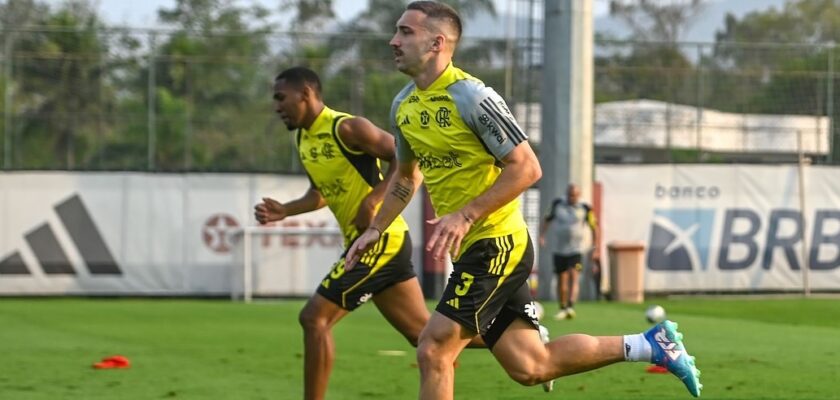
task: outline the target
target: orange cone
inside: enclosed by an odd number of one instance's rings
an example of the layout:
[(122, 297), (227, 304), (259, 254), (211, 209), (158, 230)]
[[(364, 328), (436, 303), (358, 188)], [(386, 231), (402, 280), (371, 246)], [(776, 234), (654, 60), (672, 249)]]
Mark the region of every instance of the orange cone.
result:
[(125, 357), (121, 355), (115, 355), (104, 358), (100, 362), (93, 364), (93, 369), (122, 369), (130, 367), (130, 361)]

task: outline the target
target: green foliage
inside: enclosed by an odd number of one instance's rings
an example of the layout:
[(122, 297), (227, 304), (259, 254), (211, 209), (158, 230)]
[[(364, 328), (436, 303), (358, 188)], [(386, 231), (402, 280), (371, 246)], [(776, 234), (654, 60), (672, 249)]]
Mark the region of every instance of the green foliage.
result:
[(705, 2), (701, 0), (686, 0), (665, 2), (648, 0), (610, 0), (610, 14), (619, 18), (631, 29), (636, 40), (653, 41), (663, 41), (669, 43), (675, 43), (683, 31), (688, 28), (693, 20), (702, 10)]
[[(748, 14), (739, 19), (731, 15), (726, 16), (724, 29), (717, 32), (714, 53), (701, 63), (712, 86), (706, 102), (721, 110), (746, 113), (795, 114), (839, 117), (840, 103), (835, 99), (840, 90), (840, 81), (837, 71), (840, 66), (840, 50), (833, 49), (833, 44), (840, 41), (840, 11), (833, 0), (799, 0), (787, 2), (781, 10), (772, 9)], [(829, 158), (835, 163), (840, 161), (840, 125), (832, 121), (830, 133), (834, 147)], [(745, 49), (736, 42), (753, 42), (764, 43)]]
[(782, 10), (771, 9), (749, 13), (739, 20), (731, 14), (726, 16), (724, 29), (716, 33), (717, 42), (787, 43), (792, 44), (837, 42), (840, 38), (840, 11), (835, 0), (795, 0), (786, 2)]
[(629, 54), (619, 52), (608, 57), (597, 57), (595, 63), (598, 73), (596, 81), (596, 102), (632, 99), (647, 99), (686, 104), (691, 104), (696, 101), (691, 95), (693, 91), (693, 77), (696, 72), (694, 67), (679, 48), (673, 45), (645, 44), (635, 44)]
[[(385, 128), (392, 97), (409, 80), (393, 68), (388, 36), (405, 5), (401, 2), (371, 0), (367, 12), (339, 29), (353, 35), (295, 35), (278, 39), (269, 33), (278, 28), (269, 10), (231, 0), (177, 0), (171, 8), (159, 9), (158, 20), (168, 31), (146, 32), (115, 29), (105, 25), (96, 13), (96, 3), (88, 0), (72, 0), (53, 8), (38, 0), (0, 0), (0, 19), (3, 23), (2, 44), (11, 43), (10, 55), (0, 46), (3, 63), (12, 62), (10, 91), (12, 98), (10, 119), (12, 130), (2, 133), (10, 138), (13, 169), (98, 169), (176, 171), (294, 171), (297, 167), (290, 134), (278, 124), (271, 107), (271, 82), (278, 71), (294, 65), (308, 65), (323, 75), (328, 105), (367, 117)], [(295, 11), (292, 27), (320, 31), (335, 18), (332, 0), (289, 0), (280, 2), (280, 10)], [(491, 0), (463, 0), (456, 3), (466, 15), (479, 10), (494, 12)], [(489, 65), (494, 56), (478, 46), (468, 54)]]

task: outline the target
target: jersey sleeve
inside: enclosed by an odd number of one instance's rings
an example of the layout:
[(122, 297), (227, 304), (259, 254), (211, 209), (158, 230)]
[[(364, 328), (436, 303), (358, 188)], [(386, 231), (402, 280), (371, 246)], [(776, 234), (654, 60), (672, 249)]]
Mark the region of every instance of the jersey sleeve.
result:
[(463, 121), (468, 125), (485, 147), (497, 160), (501, 160), (518, 145), (523, 142), (527, 141), (527, 136), (518, 124), (505, 102), (492, 88), (485, 86), (480, 81), (462, 80), (450, 86), (449, 91), (458, 108)]
[(394, 99), (391, 108), (389, 118), (391, 130), (395, 137), (396, 147), (396, 159), (400, 162), (408, 162), (416, 158), (409, 144), (404, 137), (397, 121), (397, 115), (401, 103), (414, 87), (409, 83)]

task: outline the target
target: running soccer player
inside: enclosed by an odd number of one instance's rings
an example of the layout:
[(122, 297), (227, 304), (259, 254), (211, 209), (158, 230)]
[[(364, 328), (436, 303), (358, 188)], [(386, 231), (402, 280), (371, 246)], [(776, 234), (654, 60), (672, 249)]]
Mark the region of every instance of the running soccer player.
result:
[(390, 42), (397, 68), (413, 79), (394, 99), (391, 114), (396, 139), (398, 172), (389, 182), (385, 200), (371, 225), (348, 250), (346, 268), (352, 270), (365, 252), (381, 240), (383, 230), (396, 218), (424, 179), (438, 217), (430, 221), (435, 227), (426, 247), (438, 259), (450, 252), (455, 269), (432, 316), (420, 335), (417, 354), (420, 371), (420, 400), (453, 399), (454, 376), (453, 361), (473, 337), (480, 334), (496, 359), (512, 378), (523, 385), (531, 385), (625, 361), (645, 361), (664, 365), (684, 382), (692, 396), (700, 395), (699, 374), (673, 323), (667, 320), (644, 333), (624, 336), (597, 337), (581, 334), (566, 335), (544, 344), (541, 340), (526, 280), (533, 266), (534, 253), (517, 197), (541, 177), (541, 168), (524, 134), (499, 94), (451, 63), (462, 28), (458, 13), (448, 5), (432, 1), (413, 1), (397, 21), (397, 30)]
[[(345, 248), (368, 227), (384, 195), (385, 187), (378, 160), (390, 161), (389, 174), (394, 174), (395, 138), (365, 119), (331, 109), (323, 104), (320, 79), (316, 73), (304, 67), (294, 67), (284, 71), (276, 77), (274, 88), (275, 109), (289, 130), (294, 130), (300, 160), (311, 182), (309, 189), (298, 199), (283, 203), (267, 197), (255, 207), (255, 217), (260, 224), (283, 220), (287, 217), (312, 211), (328, 206), (337, 219), (344, 238)], [(388, 224), (380, 225), (379, 237), (372, 249), (361, 257), (360, 267), (347, 272), (343, 257), (334, 265), (300, 313), (299, 319), (304, 331), (304, 399), (324, 399), (335, 354), (332, 327), (342, 318), (368, 300), (372, 300), (382, 314), (412, 345), (416, 345), (419, 334), (429, 316), (411, 261), (411, 244), (407, 225), (401, 216), (397, 216)]]

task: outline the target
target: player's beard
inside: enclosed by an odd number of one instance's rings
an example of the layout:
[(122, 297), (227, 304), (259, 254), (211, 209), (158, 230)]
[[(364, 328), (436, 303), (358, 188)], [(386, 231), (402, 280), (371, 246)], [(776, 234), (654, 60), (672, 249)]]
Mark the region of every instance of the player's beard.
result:
[(281, 121), (284, 123), (288, 130), (293, 130), (298, 129), (298, 126), (292, 121), (290, 117), (280, 117)]

